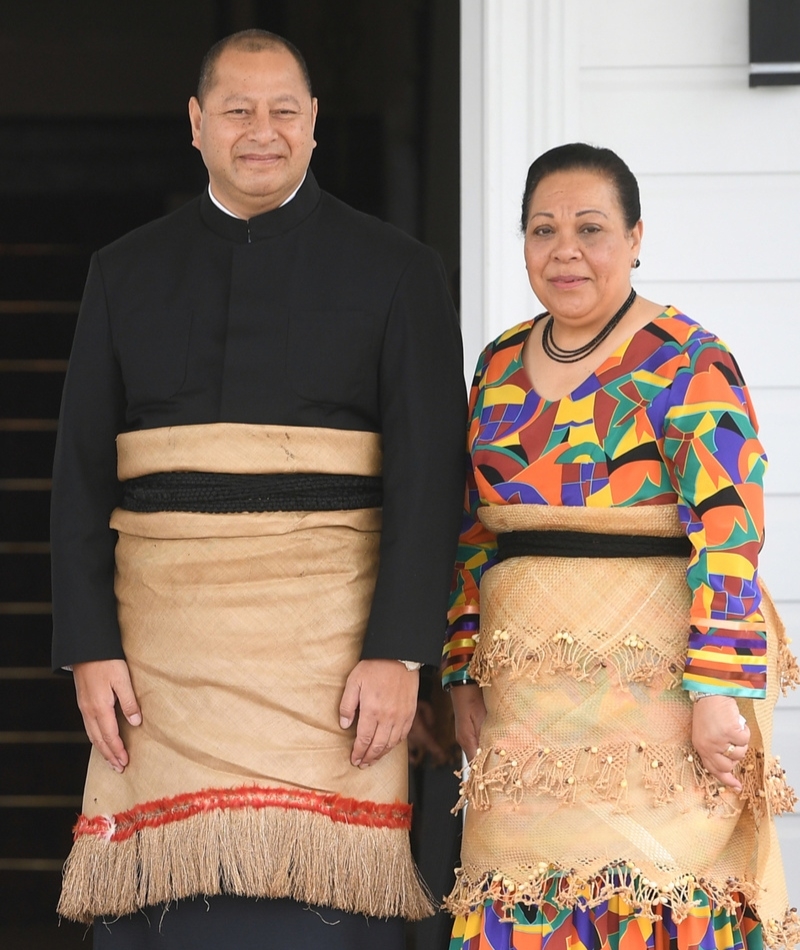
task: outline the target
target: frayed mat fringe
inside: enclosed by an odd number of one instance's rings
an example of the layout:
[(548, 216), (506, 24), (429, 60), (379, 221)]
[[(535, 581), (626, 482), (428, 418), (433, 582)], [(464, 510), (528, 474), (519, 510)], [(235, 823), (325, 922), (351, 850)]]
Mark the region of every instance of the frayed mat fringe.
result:
[(478, 645), (469, 667), (469, 677), (482, 686), (490, 685), (493, 675), (501, 669), (509, 669), (512, 678), (525, 678), (535, 681), (543, 674), (566, 673), (578, 680), (591, 680), (601, 668), (613, 674), (619, 683), (643, 683), (651, 685), (657, 680), (666, 688), (673, 688), (681, 682), (684, 658), (665, 656), (659, 653), (653, 645), (634, 635), (628, 635), (613, 649), (606, 654), (601, 655), (567, 631), (559, 631), (549, 639), (532, 645), (527, 638), (518, 636), (505, 630), (497, 630), (490, 635), (482, 633), (474, 635), (474, 639)]
[[(526, 880), (516, 881), (502, 873), (490, 872), (474, 880), (469, 879), (464, 868), (456, 868), (456, 885), (443, 907), (454, 916), (467, 916), (487, 901), (500, 903), (510, 921), (516, 905), (554, 905), (562, 909), (593, 908), (614, 897), (620, 897), (631, 907), (635, 915), (659, 920), (663, 907), (669, 907), (674, 921), (679, 924), (700, 902), (698, 898), (705, 895), (713, 906), (734, 913), (743, 901), (757, 910), (758, 887), (752, 883), (731, 878), (722, 884), (689, 874), (662, 886), (643, 877), (633, 864), (603, 868), (595, 877), (588, 879), (572, 872), (559, 871), (540, 864)], [(792, 950), (800, 940), (800, 921), (795, 908), (786, 909), (783, 920), (762, 921), (765, 946), (773, 950)]]
[[(361, 802), (363, 817), (372, 809), (372, 824), (331, 817), (324, 808), (311, 811), (295, 807), (212, 806), (197, 810), (187, 807), (192, 796), (179, 797), (184, 813), (177, 818), (147, 821), (146, 807), (109, 819), (81, 819), (76, 828), (76, 840), (66, 864), (58, 913), (65, 918), (86, 923), (99, 916), (127, 916), (140, 908), (199, 895), (228, 894), (247, 897), (288, 898), (370, 916), (421, 919), (433, 913), (432, 903), (411, 857), (407, 831), (382, 819), (382, 810), (409, 808)], [(209, 792), (199, 793), (207, 801)]]
[[(507, 748), (478, 749), (460, 786), (460, 797), (452, 812), (456, 813), (468, 804), (480, 811), (490, 808), (492, 794), (503, 795), (520, 804), (528, 794), (548, 794), (568, 806), (591, 795), (612, 802), (619, 812), (627, 811), (629, 770), (632, 754), (637, 758), (643, 787), (651, 793), (653, 807), (675, 801), (692, 789), (702, 789), (709, 815), (735, 815), (739, 810), (720, 794), (720, 786), (706, 770), (692, 748), (619, 742), (590, 747), (532, 748), (527, 749)], [(758, 823), (765, 818), (792, 811), (797, 800), (794, 790), (787, 783), (779, 758), (771, 758), (767, 764), (761, 751), (750, 749), (735, 771), (742, 781), (741, 799), (750, 807)]]

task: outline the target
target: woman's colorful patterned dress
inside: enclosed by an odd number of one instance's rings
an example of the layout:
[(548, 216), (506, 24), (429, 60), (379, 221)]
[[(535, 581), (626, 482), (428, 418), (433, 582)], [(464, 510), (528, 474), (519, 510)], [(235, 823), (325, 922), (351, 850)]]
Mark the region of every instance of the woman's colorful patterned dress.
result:
[[(722, 342), (671, 306), (617, 349), (573, 392), (558, 401), (542, 400), (532, 388), (522, 361), (522, 350), (534, 324), (530, 320), (507, 331), (485, 349), (479, 360), (471, 393), (466, 506), (451, 601), (443, 665), (444, 685), (472, 682), (468, 668), (477, 644), (481, 576), (496, 563), (497, 540), (476, 516), (481, 507), (523, 505), (601, 508), (675, 505), (693, 549), (686, 574), (692, 605), (686, 620), (687, 647), (681, 683), (685, 689), (754, 699), (766, 696), (766, 637), (756, 565), (763, 535), (762, 479), (767, 465), (748, 394), (738, 366)], [(537, 950), (541, 947), (616, 950), (701, 946), (707, 950), (760, 947), (763, 928), (747, 907), (734, 912), (705, 899), (677, 924), (667, 908), (656, 921), (635, 913), (620, 895), (598, 904), (566, 910), (545, 898), (537, 905), (503, 902), (488, 896), (470, 912), (456, 917), (451, 950)]]

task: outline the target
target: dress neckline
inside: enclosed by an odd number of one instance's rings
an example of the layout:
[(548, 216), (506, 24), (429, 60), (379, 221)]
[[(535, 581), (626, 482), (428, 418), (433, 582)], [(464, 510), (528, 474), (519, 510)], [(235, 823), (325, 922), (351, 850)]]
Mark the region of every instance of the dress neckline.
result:
[(568, 400), (573, 402), (575, 394), (584, 389), (591, 380), (595, 380), (609, 361), (624, 354), (635, 338), (658, 322), (672, 317), (671, 312), (678, 313), (672, 305), (667, 305), (661, 313), (636, 330), (619, 344), (606, 358), (575, 387), (571, 391), (556, 399), (548, 399), (539, 393), (523, 363), (522, 352), (536, 323), (548, 316), (547, 312), (540, 314), (528, 321), (527, 329), (523, 330), (521, 339), (517, 345), (517, 351), (514, 358), (519, 370), (523, 373), (526, 379), (529, 391), (534, 393), (543, 404), (554, 405)]

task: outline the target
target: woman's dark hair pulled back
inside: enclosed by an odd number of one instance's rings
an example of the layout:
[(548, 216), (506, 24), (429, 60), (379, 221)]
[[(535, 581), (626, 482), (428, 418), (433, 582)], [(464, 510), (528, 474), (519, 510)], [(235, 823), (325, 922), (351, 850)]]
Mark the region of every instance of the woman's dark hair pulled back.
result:
[(575, 170), (592, 171), (604, 176), (612, 182), (616, 190), (627, 229), (632, 229), (640, 219), (641, 213), (638, 182), (624, 161), (610, 149), (597, 147), (584, 143), (570, 143), (549, 150), (538, 157), (529, 168), (522, 203), (521, 227), (524, 234), (527, 227), (530, 202), (535, 189), (544, 178), (553, 173)]

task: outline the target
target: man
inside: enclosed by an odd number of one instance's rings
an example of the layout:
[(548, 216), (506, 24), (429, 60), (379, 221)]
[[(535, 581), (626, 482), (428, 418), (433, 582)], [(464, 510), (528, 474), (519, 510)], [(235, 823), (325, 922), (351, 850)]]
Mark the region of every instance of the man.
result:
[(437, 662), (462, 494), (464, 402), (459, 334), (440, 265), (432, 251), (320, 191), (309, 167), (317, 106), (302, 56), (275, 34), (251, 30), (228, 37), (209, 50), (189, 109), (193, 141), (209, 171), (209, 191), (184, 207), (101, 250), (92, 260), (65, 387), (54, 473), (52, 520), (54, 667), (71, 667), (92, 752), (83, 807), (67, 867), (59, 912), (72, 919), (95, 920), (95, 947), (361, 947), (380, 939), (387, 950), (402, 947), (403, 920), (428, 913), (407, 848), (405, 737), (414, 715), (419, 664)]

